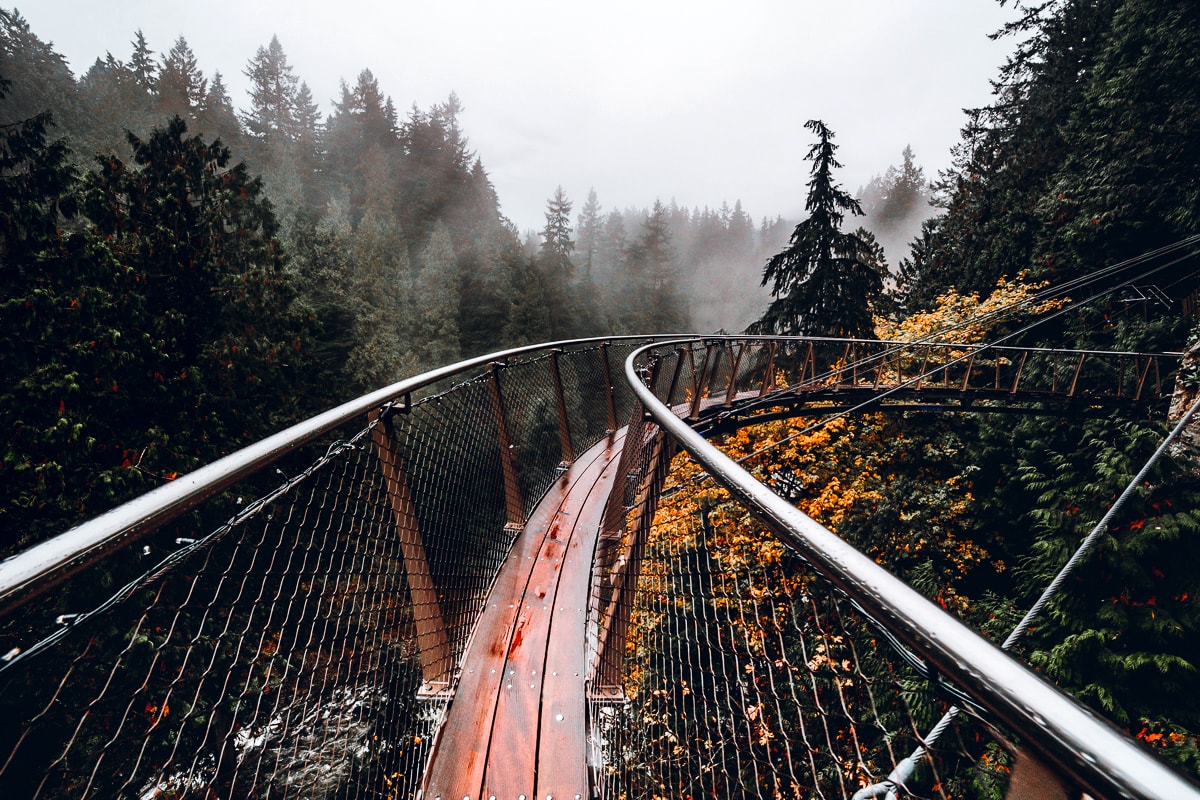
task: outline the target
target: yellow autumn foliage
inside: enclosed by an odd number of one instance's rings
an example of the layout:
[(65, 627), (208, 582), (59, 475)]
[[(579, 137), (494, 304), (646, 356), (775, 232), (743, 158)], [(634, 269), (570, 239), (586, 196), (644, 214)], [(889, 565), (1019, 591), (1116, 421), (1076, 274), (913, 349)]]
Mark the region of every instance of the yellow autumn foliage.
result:
[(1025, 273), (1020, 273), (1014, 281), (1001, 278), (996, 287), (987, 297), (981, 299), (978, 293), (961, 295), (952, 289), (939, 297), (933, 310), (912, 315), (898, 322), (881, 317), (875, 317), (875, 333), (882, 341), (913, 342), (932, 337), (938, 341), (953, 344), (976, 344), (992, 339), (999, 325), (1015, 322), (1062, 308), (1070, 301), (1067, 297), (1038, 301), (1036, 293), (1048, 286), (1048, 282), (1026, 283)]

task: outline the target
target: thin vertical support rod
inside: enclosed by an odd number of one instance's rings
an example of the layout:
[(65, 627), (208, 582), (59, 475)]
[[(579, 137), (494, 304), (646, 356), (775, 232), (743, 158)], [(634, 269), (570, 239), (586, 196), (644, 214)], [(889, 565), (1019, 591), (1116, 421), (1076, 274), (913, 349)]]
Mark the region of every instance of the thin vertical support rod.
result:
[(774, 386), (774, 360), (777, 348), (777, 343), (773, 341), (768, 344), (768, 357), (765, 369), (759, 396), (763, 398)]
[(849, 363), (852, 343), (846, 342), (842, 355), (837, 365), (837, 369), (833, 378), (833, 384), (835, 388), (841, 385), (846, 364)]
[(928, 364), (931, 347), (932, 346), (926, 345), (924, 349), (924, 354), (921, 366), (918, 374), (918, 378), (915, 387), (917, 391), (921, 390), (926, 370)]
[(506, 505), (506, 518), (508, 526), (524, 526), (524, 504), (518, 476), (514, 450), (504, 403), (500, 387), (499, 374), (503, 364), (499, 362), (492, 362), (491, 367), (489, 384), (493, 408), (497, 423), (497, 437), (501, 458)]
[(961, 391), (965, 392), (969, 387), (969, 382), (973, 367), (973, 363), (975, 359), (976, 352), (973, 351), (968, 357), (966, 364), (963, 380), (961, 386)]
[(700, 371), (694, 375), (692, 404), (690, 409), (688, 419), (693, 421), (698, 420), (704, 393), (707, 387), (708, 374), (714, 351), (718, 345), (714, 343), (707, 346)]
[(1080, 353), (1068, 393), (1069, 398), (1075, 395), (1077, 384), (1083, 364), (1084, 358), (1084, 354)]
[(559, 433), (562, 463), (571, 464), (575, 460), (570, 427), (559, 362), (560, 349), (551, 349), (550, 354), (550, 364), (555, 390), (559, 421)]
[(737, 388), (736, 378), (745, 352), (749, 345), (747, 342), (742, 342), (737, 345), (738, 348), (737, 353), (732, 362), (725, 402), (726, 407), (730, 406), (736, 394)]
[(677, 389), (684, 364), (684, 356), (687, 351), (684, 346), (680, 346), (675, 349), (676, 358), (676, 362), (668, 392), (665, 399), (665, 404), (672, 408), (673, 406), (675, 393)]
[(1152, 356), (1147, 356), (1146, 364), (1141, 370), (1137, 382), (1135, 395), (1133, 399), (1136, 401), (1140, 400), (1142, 392), (1153, 358)]
[(1010, 392), (1010, 394), (1015, 394), (1018, 390), (1023, 370), (1028, 358), (1029, 351), (1022, 351), (1022, 355), (1016, 371)]
[(370, 416), (373, 422), (379, 419), (372, 432), (400, 544), (413, 612), (423, 679), (427, 687), (449, 683), (452, 665), (446, 626), (433, 582), (402, 460), (394, 445), (394, 432), (390, 413), (381, 416), (375, 411)]
[(602, 373), (606, 388), (607, 412), (608, 417), (607, 428), (610, 433), (616, 433), (617, 427), (615, 389), (612, 379), (610, 362), (608, 350), (609, 342), (602, 342), (600, 346), (600, 361)]

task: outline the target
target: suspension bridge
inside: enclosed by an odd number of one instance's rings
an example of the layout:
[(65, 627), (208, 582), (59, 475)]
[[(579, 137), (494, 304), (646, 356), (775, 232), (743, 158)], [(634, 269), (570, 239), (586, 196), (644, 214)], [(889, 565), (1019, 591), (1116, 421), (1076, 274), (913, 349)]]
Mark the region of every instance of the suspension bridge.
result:
[[(179, 479), (0, 564), (0, 797), (558, 799), (726, 796), (852, 798), (896, 793), (945, 797), (960, 770), (1005, 784), (1010, 771), (1051, 781), (1058, 796), (1200, 798), (1200, 790), (1092, 713), (754, 480), (706, 439), (766, 419), (872, 409), (1080, 414), (1164, 406), (1181, 354), (1078, 351), (1012, 346), (753, 337), (610, 337), (509, 350), (438, 369), (359, 398)], [(776, 542), (784, 583), (766, 588), (762, 567), (712, 525), (704, 508), (670, 521), (655, 517), (677, 455), (686, 452), (709, 480), (753, 512)], [(949, 709), (954, 742), (939, 750), (922, 724)], [(917, 747), (931, 750), (918, 781), (903, 766)]]

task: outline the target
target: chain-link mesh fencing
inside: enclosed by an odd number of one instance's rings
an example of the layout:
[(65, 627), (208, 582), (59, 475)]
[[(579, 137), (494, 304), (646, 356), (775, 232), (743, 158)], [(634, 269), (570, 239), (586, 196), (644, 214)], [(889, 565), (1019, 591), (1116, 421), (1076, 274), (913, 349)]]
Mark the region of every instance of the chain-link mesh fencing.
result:
[(288, 457), (207, 501), (204, 505), (106, 557), (4, 615), (0, 629), (0, 796), (56, 798), (413, 797), (478, 612), (522, 522), (568, 458), (563, 442), (580, 452), (610, 432), (614, 414), (630, 415), (631, 393), (611, 381), (634, 343), (615, 339), (523, 354), (437, 384), (453, 386), (410, 402), (407, 394), (341, 434), (344, 438)]

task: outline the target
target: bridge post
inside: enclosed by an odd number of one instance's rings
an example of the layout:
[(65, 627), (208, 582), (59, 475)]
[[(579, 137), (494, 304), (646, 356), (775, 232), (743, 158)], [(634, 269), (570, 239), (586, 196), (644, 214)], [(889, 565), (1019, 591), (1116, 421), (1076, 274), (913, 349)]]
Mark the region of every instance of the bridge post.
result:
[[(1153, 356), (1147, 356), (1145, 366), (1141, 369), (1138, 378), (1134, 398), (1135, 402), (1140, 400), (1144, 385), (1148, 375), (1152, 360), (1154, 360)], [(1135, 359), (1140, 360), (1140, 356), (1135, 356)]]
[(559, 421), (559, 433), (562, 462), (569, 465), (574, 462), (575, 458), (571, 436), (570, 426), (564, 392), (559, 361), (560, 349), (552, 349), (550, 353), (550, 361), (555, 390)]
[(761, 398), (774, 388), (774, 361), (778, 345), (775, 341), (770, 341), (767, 346), (768, 350), (768, 357), (759, 394)]
[(730, 407), (736, 394), (737, 388), (736, 382), (737, 376), (745, 350), (750, 346), (745, 342), (740, 342), (737, 346), (738, 348), (737, 353), (731, 362), (730, 376), (724, 404), (726, 408)]
[[(972, 351), (968, 357), (965, 367), (964, 374), (961, 386), (961, 391), (965, 392), (968, 388), (976, 356), (978, 350)], [(1072, 385), (1072, 394), (1073, 392), (1074, 382)], [(1078, 370), (1076, 373), (1076, 379), (1078, 376)]]
[(680, 346), (675, 349), (676, 361), (668, 391), (665, 397), (665, 404), (670, 407), (673, 406), (674, 396), (677, 388), (684, 364), (684, 355), (689, 352), (687, 348)]
[(370, 418), (372, 422), (379, 420), (372, 431), (400, 543), (418, 641), (418, 656), (422, 667), (423, 685), (420, 691), (432, 693), (448, 686), (452, 666), (446, 626), (430, 571), (401, 457), (394, 446), (393, 410), (381, 414), (372, 411)]
[(509, 430), (508, 421), (499, 382), (499, 372), (503, 365), (501, 362), (492, 362), (490, 366), (490, 376), (489, 385), (494, 413), (497, 421), (497, 436), (501, 459), (506, 505), (506, 527), (514, 527), (519, 530), (524, 524), (524, 504), (520, 486), (511, 436)]
[(802, 385), (805, 381), (805, 376), (808, 374), (810, 365), (812, 368), (812, 379), (815, 384), (816, 377), (816, 369), (814, 347), (813, 342), (809, 341), (807, 345), (806, 355), (801, 363), (799, 375), (797, 381), (797, 385)]
[(931, 345), (925, 345), (923, 359), (918, 375), (915, 387), (918, 392), (922, 389), (929, 360), (931, 349)]
[(1023, 371), (1026, 364), (1029, 353), (1027, 350), (1022, 352), (1021, 358), (1017, 367), (1012, 386), (1010, 390), (1010, 394), (1016, 394), (1018, 390)]
[(836, 364), (836, 370), (832, 375), (832, 384), (835, 390), (842, 384), (845, 368), (849, 361), (851, 354), (851, 349), (852, 343), (847, 341), (844, 346), (843, 353)]
[(600, 361), (603, 378), (605, 382), (608, 420), (607, 424), (610, 436), (616, 432), (617, 428), (615, 393), (615, 388), (612, 380), (610, 360), (608, 352), (609, 342), (602, 342), (600, 346)]
[(691, 407), (689, 411), (688, 419), (692, 421), (698, 420), (704, 394), (707, 389), (707, 385), (710, 368), (715, 370), (715, 363), (713, 359), (714, 350), (720, 346), (715, 343), (710, 343), (707, 347), (700, 371), (694, 375), (694, 392)]

